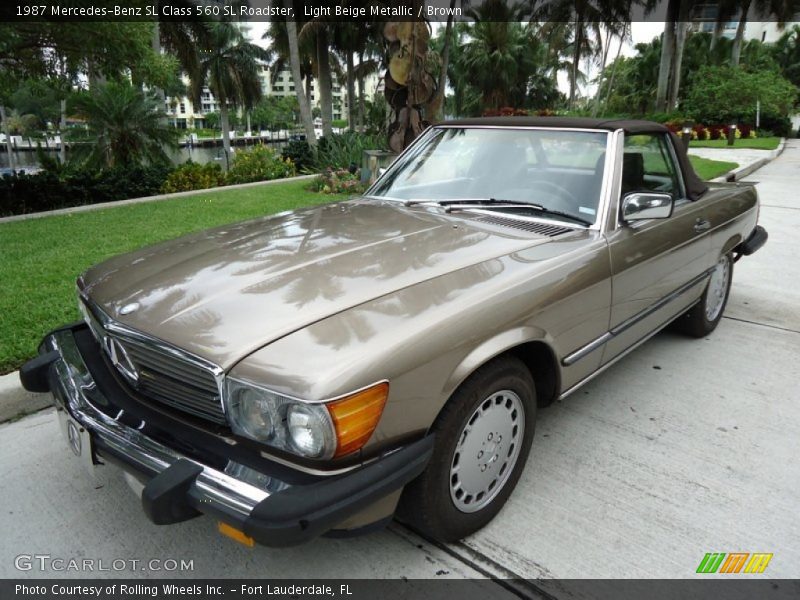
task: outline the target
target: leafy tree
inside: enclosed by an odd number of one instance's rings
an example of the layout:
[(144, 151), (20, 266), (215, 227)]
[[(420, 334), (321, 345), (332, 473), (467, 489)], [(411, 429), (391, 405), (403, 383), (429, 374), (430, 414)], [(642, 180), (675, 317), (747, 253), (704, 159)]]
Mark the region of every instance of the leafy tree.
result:
[(36, 129), (38, 122), (36, 115), (28, 113), (22, 114), (15, 109), (5, 116), (4, 121), (4, 129), (12, 135), (27, 135)]
[[(60, 100), (62, 130), (66, 121), (66, 99), (80, 81), (83, 73), (91, 84), (102, 77), (113, 79), (140, 69), (143, 79), (164, 71), (154, 66), (158, 63), (164, 66), (168, 60), (157, 57), (151, 47), (152, 27), (149, 23), (96, 22), (42, 22), (0, 23), (0, 115), (6, 112), (4, 104), (8, 103), (12, 93), (24, 80), (37, 79), (47, 83), (57, 94)], [(66, 158), (62, 144), (62, 162)]]
[(294, 123), (299, 112), (299, 107), (296, 97), (284, 96), (264, 96), (253, 109), (251, 113), (251, 119), (254, 126), (263, 129), (287, 129)]
[(177, 131), (166, 124), (161, 104), (155, 94), (146, 93), (127, 82), (111, 82), (96, 86), (93, 90), (79, 94), (74, 102), (74, 108), (77, 114), (86, 120), (90, 138), (93, 142), (88, 158), (90, 164), (112, 167), (122, 166), (129, 167), (143, 163), (158, 164), (170, 161), (164, 148), (175, 145)]
[[(599, 93), (607, 99), (603, 110), (608, 114), (644, 114), (658, 109), (653, 101), (657, 94), (657, 85), (662, 44), (662, 38), (655, 38), (651, 42), (636, 44), (636, 55), (632, 57), (620, 57), (608, 67), (599, 80)], [(727, 66), (731, 64), (730, 53), (732, 41), (723, 37), (712, 44), (713, 36), (709, 33), (691, 33), (684, 44), (679, 87), (673, 107), (683, 108), (681, 101), (703, 77), (701, 69), (708, 66)], [(747, 71), (783, 71), (779, 61), (775, 60), (776, 49), (757, 40), (752, 40), (744, 45), (741, 56), (741, 64)], [(616, 74), (612, 83), (610, 76), (616, 69)]]
[(9, 95), (9, 106), (18, 113), (32, 115), (35, 119), (34, 126), (44, 130), (49, 122), (55, 122), (59, 116), (59, 96), (56, 90), (46, 80), (38, 79), (29, 79), (22, 82), (16, 90)]
[(760, 102), (762, 114), (770, 116), (786, 116), (797, 98), (797, 88), (775, 71), (751, 71), (731, 66), (703, 67), (697, 72), (694, 83), (685, 100), (685, 109), (695, 120), (710, 123), (746, 122), (751, 123), (755, 121), (756, 103)]

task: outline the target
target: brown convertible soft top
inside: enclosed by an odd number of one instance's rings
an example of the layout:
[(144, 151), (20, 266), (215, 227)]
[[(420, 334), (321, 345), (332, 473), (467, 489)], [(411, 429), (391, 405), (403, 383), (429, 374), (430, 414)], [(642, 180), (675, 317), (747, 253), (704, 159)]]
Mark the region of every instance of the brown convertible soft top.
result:
[(649, 121), (641, 120), (585, 118), (571, 117), (522, 117), (504, 116), (500, 117), (467, 118), (442, 122), (441, 125), (453, 126), (524, 127), (541, 127), (595, 129), (610, 131), (621, 129), (630, 134), (657, 133), (670, 135), (683, 175), (688, 198), (695, 201), (706, 192), (709, 187), (696, 174), (689, 160), (681, 140), (664, 125)]

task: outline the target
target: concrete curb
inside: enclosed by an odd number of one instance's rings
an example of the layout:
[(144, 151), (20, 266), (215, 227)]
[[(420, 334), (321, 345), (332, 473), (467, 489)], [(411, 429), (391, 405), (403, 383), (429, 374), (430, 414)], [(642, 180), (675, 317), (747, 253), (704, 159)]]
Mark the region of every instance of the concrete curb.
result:
[(11, 216), (0, 218), (0, 224), (8, 222), (21, 221), (46, 217), (79, 213), (138, 204), (212, 193), (224, 191), (274, 185), (294, 181), (300, 181), (312, 179), (318, 175), (303, 175), (294, 177), (217, 187), (200, 190), (196, 190), (128, 199), (102, 203), (78, 206), (48, 211)]
[(52, 398), (50, 394), (42, 394), (29, 392), (23, 389), (20, 382), (18, 370), (8, 374), (0, 376), (0, 424), (41, 410), (52, 405)]
[(762, 158), (733, 170), (721, 176), (710, 180), (713, 182), (736, 182), (748, 176), (773, 160), (783, 152), (786, 144), (786, 138), (782, 138), (777, 148), (769, 152), (766, 157)]

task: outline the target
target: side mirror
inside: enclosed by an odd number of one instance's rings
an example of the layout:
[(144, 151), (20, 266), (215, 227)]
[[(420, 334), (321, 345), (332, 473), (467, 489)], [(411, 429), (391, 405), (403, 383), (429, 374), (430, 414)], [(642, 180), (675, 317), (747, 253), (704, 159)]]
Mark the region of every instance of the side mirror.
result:
[(387, 170), (387, 168), (385, 167), (381, 167), (379, 168), (377, 173), (378, 177), (382, 176)]
[(633, 192), (624, 196), (622, 200), (622, 219), (627, 222), (640, 220), (669, 218), (672, 214), (674, 205), (673, 197), (669, 194), (652, 192)]

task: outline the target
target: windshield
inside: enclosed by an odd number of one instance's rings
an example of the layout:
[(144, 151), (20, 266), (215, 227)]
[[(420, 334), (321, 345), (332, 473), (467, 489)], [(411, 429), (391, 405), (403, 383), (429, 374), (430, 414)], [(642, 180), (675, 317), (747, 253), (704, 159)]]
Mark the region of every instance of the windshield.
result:
[(367, 193), (372, 196), (407, 201), (427, 200), (440, 202), (457, 201), (496, 202), (496, 207), (487, 202), (487, 208), (517, 212), (526, 210), (517, 206), (503, 206), (500, 202), (510, 205), (529, 204), (591, 222), (595, 221), (601, 190), (608, 134), (604, 132), (584, 132), (552, 129), (470, 128), (435, 128), (409, 152), (396, 161), (382, 179)]

